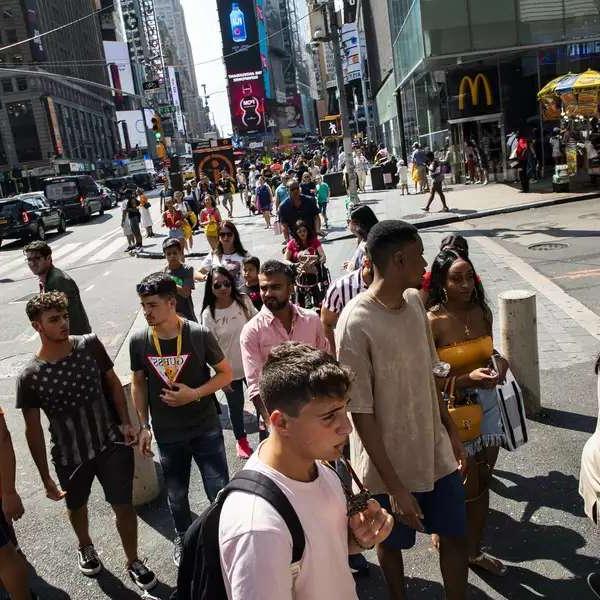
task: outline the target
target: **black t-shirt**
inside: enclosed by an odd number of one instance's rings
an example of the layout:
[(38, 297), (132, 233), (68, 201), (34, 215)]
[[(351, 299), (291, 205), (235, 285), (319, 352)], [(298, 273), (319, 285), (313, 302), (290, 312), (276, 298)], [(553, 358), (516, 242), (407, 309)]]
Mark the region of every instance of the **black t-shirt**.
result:
[(160, 340), (162, 356), (160, 356), (153, 342), (150, 326), (136, 332), (130, 338), (130, 358), (132, 371), (144, 371), (147, 381), (147, 395), (154, 434), (157, 441), (166, 443), (186, 440), (220, 426), (216, 409), (216, 397), (212, 394), (180, 407), (170, 407), (160, 399), (161, 389), (169, 387), (169, 380), (165, 373), (165, 369), (170, 369), (177, 373), (175, 380), (195, 389), (207, 382), (211, 377), (209, 367), (217, 364), (225, 358), (213, 334), (204, 326), (184, 319), (183, 323), (181, 356), (177, 356), (177, 339)]
[(315, 216), (320, 212), (317, 206), (315, 198), (310, 196), (301, 195), (301, 203), (299, 207), (294, 206), (292, 199), (290, 198), (281, 204), (279, 208), (279, 213), (280, 221), (286, 224), (290, 227), (294, 227), (297, 220), (304, 220), (311, 228), (313, 225)]
[(250, 286), (244, 285), (240, 288), (240, 292), (247, 295), (250, 299), (255, 308), (260, 311), (263, 305), (263, 302), (260, 293), (260, 287), (257, 283), (256, 285)]
[(104, 396), (101, 377), (114, 366), (102, 344), (93, 333), (88, 336), (70, 336), (74, 348), (69, 355), (55, 363), (48, 363), (34, 356), (19, 376), (17, 383), (16, 407), (20, 409), (37, 408), (42, 410), (48, 418), (51, 437), (51, 454), (54, 464), (75, 469), (79, 465), (94, 458), (114, 442), (124, 440), (119, 430), (116, 412)]
[[(194, 270), (192, 266), (182, 264), (178, 269), (170, 270), (167, 266), (165, 269), (165, 273), (169, 274), (178, 286), (186, 286), (195, 289), (194, 276)], [(177, 294), (176, 301), (176, 310), (177, 314), (191, 321), (198, 321), (195, 314), (192, 296), (184, 297)]]

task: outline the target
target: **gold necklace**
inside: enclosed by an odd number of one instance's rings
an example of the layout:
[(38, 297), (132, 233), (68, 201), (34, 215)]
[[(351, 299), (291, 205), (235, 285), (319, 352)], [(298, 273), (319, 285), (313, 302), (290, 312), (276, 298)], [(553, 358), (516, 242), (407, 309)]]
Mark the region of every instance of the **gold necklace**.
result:
[(456, 321), (461, 325), (464, 326), (464, 332), (467, 337), (471, 337), (471, 330), (469, 326), (469, 324), (465, 315), (465, 320), (466, 322), (461, 321), (455, 314), (451, 312), (446, 308), (446, 312)]

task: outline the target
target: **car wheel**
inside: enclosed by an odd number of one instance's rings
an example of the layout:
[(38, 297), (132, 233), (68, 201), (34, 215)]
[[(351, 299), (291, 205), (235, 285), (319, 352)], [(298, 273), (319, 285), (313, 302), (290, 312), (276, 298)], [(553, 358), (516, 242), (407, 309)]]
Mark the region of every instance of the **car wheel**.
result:
[(44, 241), (46, 238), (46, 234), (44, 226), (40, 223), (37, 228), (36, 232), (35, 237), (38, 240)]
[(60, 220), (57, 229), (58, 233), (62, 233), (61, 234), (65, 232), (67, 227), (66, 221), (63, 215), (62, 217), (61, 215)]
[(88, 207), (85, 208), (85, 211), (83, 216), (82, 219), (83, 222), (88, 222), (91, 218), (91, 210), (88, 205)]
[(104, 213), (104, 206), (101, 202), (99, 210), (99, 216), (102, 216)]

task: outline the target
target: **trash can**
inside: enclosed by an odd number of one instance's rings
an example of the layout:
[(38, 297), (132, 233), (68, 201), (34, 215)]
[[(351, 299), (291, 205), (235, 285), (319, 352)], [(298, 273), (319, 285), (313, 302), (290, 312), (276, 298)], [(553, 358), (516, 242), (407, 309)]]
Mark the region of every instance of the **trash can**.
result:
[(342, 170), (337, 172), (328, 172), (323, 176), (323, 180), (329, 185), (331, 197), (340, 196), (344, 196), (346, 193)]
[(386, 184), (385, 186), (383, 175), (383, 171), (382, 167), (378, 166), (373, 166), (370, 170), (372, 189), (375, 190), (382, 190), (386, 189)]

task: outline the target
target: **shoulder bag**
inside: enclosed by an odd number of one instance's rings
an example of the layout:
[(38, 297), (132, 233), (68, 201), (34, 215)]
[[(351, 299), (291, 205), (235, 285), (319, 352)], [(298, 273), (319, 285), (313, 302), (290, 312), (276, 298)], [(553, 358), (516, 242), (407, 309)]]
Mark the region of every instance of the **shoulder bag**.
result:
[(481, 432), (481, 424), (483, 416), (483, 412), (481, 406), (476, 402), (456, 405), (455, 400), (455, 389), (456, 377), (450, 377), (446, 382), (443, 393), (444, 400), (448, 403), (448, 412), (458, 429), (460, 439), (462, 443), (472, 441), (479, 437)]

